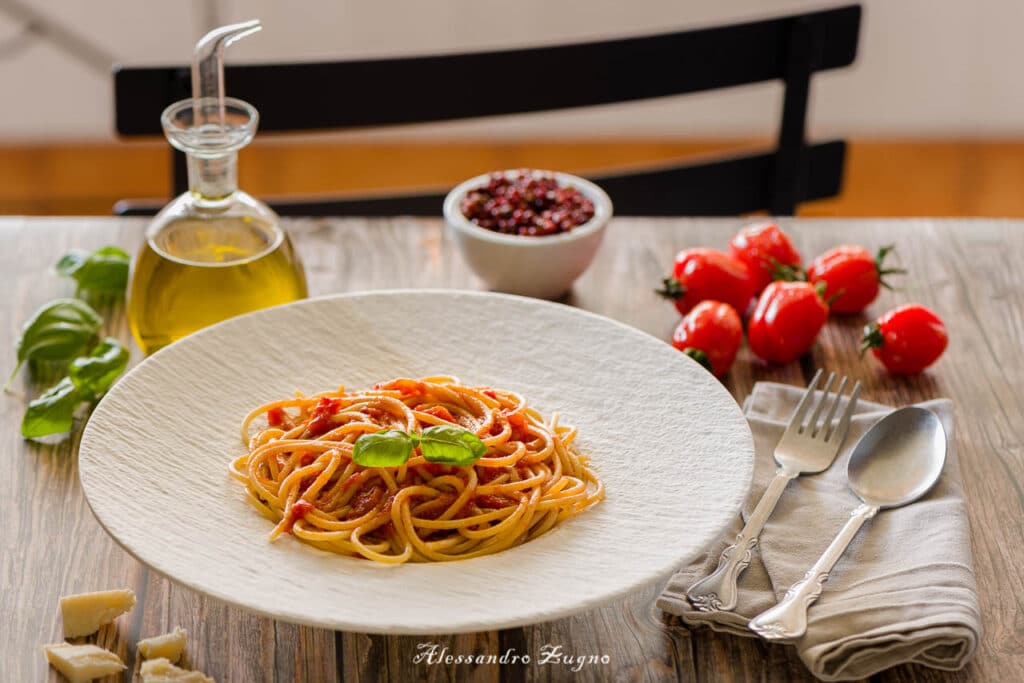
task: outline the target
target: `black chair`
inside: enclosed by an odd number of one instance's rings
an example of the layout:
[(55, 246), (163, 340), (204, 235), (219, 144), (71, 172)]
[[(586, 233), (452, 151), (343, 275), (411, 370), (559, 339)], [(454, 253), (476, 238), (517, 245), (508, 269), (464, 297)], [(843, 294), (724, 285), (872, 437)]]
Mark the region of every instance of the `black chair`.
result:
[[(539, 48), (441, 56), (338, 62), (228, 66), (225, 71), (229, 95), (251, 102), (260, 111), (262, 133), (347, 129), (429, 122), (571, 108), (648, 99), (777, 80), (786, 84), (777, 147), (763, 152), (686, 165), (656, 168), (637, 173), (591, 176), (610, 194), (618, 215), (731, 215), (766, 210), (776, 215), (792, 215), (800, 202), (834, 196), (840, 191), (845, 153), (844, 140), (805, 144), (805, 121), (811, 74), (850, 65), (856, 56), (861, 12), (859, 4), (817, 12), (711, 28), (644, 37)], [(116, 131), (126, 137), (160, 135), (160, 112), (170, 103), (190, 96), (190, 73), (187, 67), (141, 68), (115, 67)], [(440, 215), (443, 193), (269, 201), (282, 215)], [(539, 79), (510, 98), (481, 97), (474, 87), (452, 88), (452, 84), (474, 84), (504, 72), (543, 73), (551, 70), (573, 74), (573, 79)], [(174, 152), (173, 196), (188, 188), (183, 154)], [(157, 204), (121, 201), (114, 211), (120, 214), (150, 215), (159, 208)]]

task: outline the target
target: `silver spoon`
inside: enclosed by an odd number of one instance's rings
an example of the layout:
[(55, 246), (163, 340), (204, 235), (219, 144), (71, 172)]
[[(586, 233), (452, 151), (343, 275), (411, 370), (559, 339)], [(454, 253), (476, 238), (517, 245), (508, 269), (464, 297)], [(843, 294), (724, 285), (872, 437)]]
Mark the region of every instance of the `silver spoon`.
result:
[(893, 412), (878, 422), (860, 439), (851, 455), (848, 466), (849, 486), (862, 501), (840, 532), (805, 576), (791, 587), (780, 602), (751, 620), (748, 627), (765, 638), (772, 640), (789, 640), (801, 637), (807, 629), (807, 610), (821, 593), (830, 572), (863, 524), (881, 509), (895, 508), (914, 502), (930, 490), (939, 478), (944, 465), (947, 445), (945, 433), (939, 419), (932, 412), (916, 407), (906, 407)]

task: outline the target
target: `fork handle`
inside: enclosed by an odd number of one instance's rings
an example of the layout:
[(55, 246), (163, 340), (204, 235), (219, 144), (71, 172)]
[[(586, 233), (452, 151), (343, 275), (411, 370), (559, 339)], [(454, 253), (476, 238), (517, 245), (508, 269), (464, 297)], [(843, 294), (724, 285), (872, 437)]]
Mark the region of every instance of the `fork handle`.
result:
[(749, 628), (768, 640), (791, 640), (799, 638), (806, 632), (808, 608), (820, 595), (831, 570), (842, 555), (863, 524), (877, 513), (878, 507), (863, 503), (854, 510), (847, 522), (821, 556), (803, 578), (788, 589), (783, 599), (774, 606), (749, 621)]
[(718, 565), (714, 572), (691, 586), (687, 593), (688, 600), (700, 611), (729, 611), (736, 607), (738, 596), (737, 584), (740, 575), (750, 563), (753, 548), (757, 545), (759, 536), (787, 484), (797, 475), (779, 468), (768, 485), (740, 533), (736, 537), (732, 544), (725, 548), (720, 556)]

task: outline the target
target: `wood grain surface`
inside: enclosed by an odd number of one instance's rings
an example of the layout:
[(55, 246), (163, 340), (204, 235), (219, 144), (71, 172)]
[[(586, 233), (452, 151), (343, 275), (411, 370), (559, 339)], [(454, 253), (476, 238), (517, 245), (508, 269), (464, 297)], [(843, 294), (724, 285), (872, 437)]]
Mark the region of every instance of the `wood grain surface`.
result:
[[(58, 680), (41, 653), (41, 645), (61, 640), (58, 598), (67, 593), (131, 586), (140, 600), (132, 612), (90, 639), (122, 655), (129, 667), (123, 681), (138, 671), (135, 642), (180, 625), (190, 632), (186, 663), (222, 681), (455, 680), (487, 681), (612, 680), (637, 681), (798, 681), (810, 678), (789, 647), (685, 629), (652, 605), (659, 587), (652, 587), (618, 603), (573, 618), (507, 631), (427, 638), (369, 636), (299, 627), (254, 616), (173, 584), (127, 556), (99, 527), (81, 494), (76, 467), (77, 437), (55, 445), (26, 444), (17, 429), (27, 400), (40, 390), (23, 373), (0, 405), (0, 682)], [(990, 220), (794, 220), (784, 225), (808, 257), (838, 243), (857, 242), (872, 247), (895, 241), (904, 266), (912, 272), (897, 291), (884, 293), (865, 315), (830, 321), (811, 355), (786, 366), (762, 366), (743, 347), (726, 383), (740, 401), (759, 379), (801, 384), (820, 365), (856, 376), (865, 383), (864, 398), (896, 405), (947, 395), (956, 401), (959, 446), (969, 510), (985, 633), (977, 655), (963, 672), (947, 673), (906, 665), (872, 677), (878, 681), (1024, 681), (1024, 491), (1024, 451), (1020, 421), (1024, 406), (1020, 341), (1024, 336), (1024, 222)], [(289, 221), (314, 294), (398, 287), (478, 288), (437, 221), (397, 219)], [(612, 317), (667, 339), (679, 316), (650, 291), (680, 246), (724, 246), (739, 220), (623, 219), (614, 220), (599, 256), (565, 302)], [(133, 251), (143, 239), (144, 221), (116, 219), (7, 219), (0, 220), (0, 265), (5, 295), (0, 303), (0, 358), (14, 365), (14, 341), (22, 324), (38, 306), (72, 289), (52, 272), (52, 264), (68, 249), (118, 244)], [(939, 363), (921, 377), (889, 377), (870, 359), (858, 359), (857, 342), (862, 324), (897, 303), (924, 302), (944, 316), (951, 335), (950, 349)], [(529, 654), (534, 664), (416, 664), (417, 646), (432, 642), (454, 655)], [(535, 664), (547, 644), (573, 655), (607, 655), (610, 663), (584, 666), (577, 674), (566, 664)], [(104, 310), (110, 334), (129, 340), (122, 308)]]

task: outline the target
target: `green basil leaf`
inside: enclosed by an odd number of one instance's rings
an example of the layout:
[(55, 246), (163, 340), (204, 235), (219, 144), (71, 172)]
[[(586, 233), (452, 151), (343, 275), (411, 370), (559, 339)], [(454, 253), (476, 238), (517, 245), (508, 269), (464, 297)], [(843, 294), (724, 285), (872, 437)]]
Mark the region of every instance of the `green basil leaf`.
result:
[(74, 272), (78, 270), (88, 257), (88, 253), (84, 251), (75, 249), (69, 252), (62, 257), (57, 263), (55, 267), (58, 274), (70, 277)]
[(476, 435), (469, 431), (458, 427), (442, 425), (437, 425), (424, 430), (420, 438), (420, 446), (423, 456), (427, 461), (442, 464), (460, 466), (467, 466), (473, 464), (486, 453), (487, 447)]
[(23, 328), (22, 334), (17, 343), (17, 364), (8, 382), (8, 386), (25, 360), (60, 361), (69, 361), (90, 349), (95, 342), (103, 319), (87, 304), (77, 299), (58, 299), (39, 309)]
[(404, 432), (393, 429), (360, 436), (354, 444), (353, 455), (353, 461), (357, 464), (367, 467), (396, 467), (406, 463), (416, 445), (416, 439)]
[(84, 400), (93, 401), (102, 396), (125, 369), (129, 360), (129, 351), (114, 338), (105, 338), (88, 356), (78, 357), (72, 363), (69, 370), (69, 375)]
[(124, 293), (128, 283), (130, 264), (130, 256), (123, 250), (114, 246), (106, 246), (82, 258), (80, 252), (69, 252), (57, 264), (57, 272), (74, 278), (78, 284), (79, 289), (94, 292), (120, 295)]
[(65, 377), (62, 381), (28, 404), (21, 426), (22, 436), (29, 439), (71, 431), (73, 424), (73, 415), (81, 400), (78, 390), (70, 378)]

